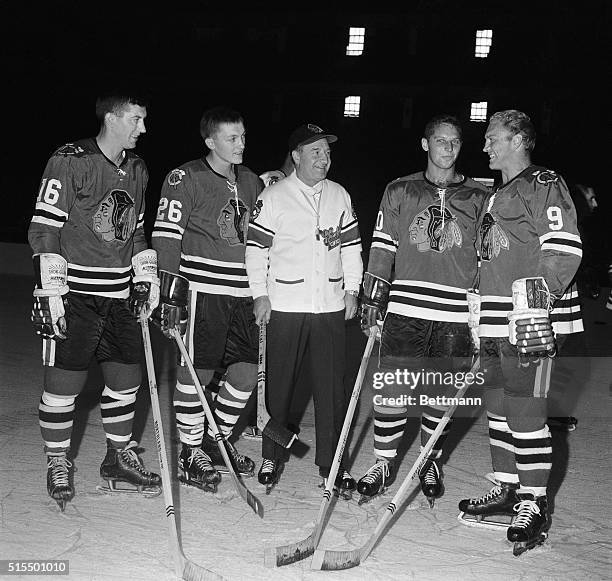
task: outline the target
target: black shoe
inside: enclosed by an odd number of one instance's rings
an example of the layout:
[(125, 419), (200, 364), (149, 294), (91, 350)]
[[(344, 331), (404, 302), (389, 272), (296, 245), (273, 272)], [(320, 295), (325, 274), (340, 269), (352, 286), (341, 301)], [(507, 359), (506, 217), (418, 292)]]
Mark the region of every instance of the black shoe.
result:
[(272, 460), (263, 458), (262, 464), (258, 473), (258, 480), (260, 484), (267, 486), (276, 482), (278, 478), (280, 470), (281, 464), (280, 460)]
[(146, 470), (142, 461), (136, 451), (138, 444), (132, 440), (124, 449), (113, 448), (111, 444), (107, 442), (107, 453), (100, 467), (100, 473), (101, 477), (108, 481), (113, 481), (126, 482), (138, 487), (159, 487), (161, 484), (161, 477), (157, 474)]
[(206, 491), (216, 492), (218, 484), (221, 480), (221, 476), (217, 470), (213, 466), (210, 458), (200, 447), (183, 444), (180, 456), (179, 455), (178, 465), (181, 472), (179, 478), (184, 484), (191, 485)]
[(519, 502), (519, 498), (517, 494), (518, 484), (501, 482), (499, 486), (495, 486), (487, 493), (478, 498), (464, 499), (459, 502), (459, 509), (466, 514), (476, 516), (482, 516), (499, 514), (510, 515), (515, 515), (514, 506)]
[(433, 506), (434, 501), (442, 495), (444, 490), (442, 474), (439, 466), (436, 460), (432, 459), (426, 459), (418, 473), (421, 484), (421, 489), (431, 506)]
[[(231, 461), (236, 472), (243, 476), (253, 476), (255, 469), (255, 463), (247, 456), (239, 453), (230, 441), (225, 439), (225, 446)], [(203, 438), (202, 449), (211, 459), (213, 463), (219, 467), (221, 471), (227, 470), (224, 458), (219, 449), (217, 442), (212, 438), (207, 435)]]
[(394, 465), (389, 461), (381, 459), (377, 459), (376, 463), (371, 467), (357, 483), (357, 489), (359, 493), (365, 497), (372, 497), (383, 493), (386, 489), (394, 480)]

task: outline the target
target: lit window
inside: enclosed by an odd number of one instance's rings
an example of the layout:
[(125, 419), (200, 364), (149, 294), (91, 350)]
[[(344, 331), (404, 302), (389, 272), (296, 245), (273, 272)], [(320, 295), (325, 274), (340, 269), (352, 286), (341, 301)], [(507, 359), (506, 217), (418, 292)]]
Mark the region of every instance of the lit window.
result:
[(486, 121), (487, 117), (487, 112), (488, 102), (472, 102), (471, 105), (471, 110), (470, 119), (471, 121), (482, 122)]
[(473, 179), (478, 182), (491, 189), (493, 188), (494, 183), (494, 179), (492, 178), (482, 178), (474, 177)]
[(365, 28), (353, 27), (349, 27), (349, 42), (346, 49), (346, 56), (361, 56), (363, 52), (365, 39)]
[(475, 53), (475, 57), (480, 58), (485, 58), (488, 56), (492, 42), (492, 30), (476, 30)]
[(345, 98), (344, 115), (346, 117), (359, 117), (360, 107), (360, 96), (349, 96)]

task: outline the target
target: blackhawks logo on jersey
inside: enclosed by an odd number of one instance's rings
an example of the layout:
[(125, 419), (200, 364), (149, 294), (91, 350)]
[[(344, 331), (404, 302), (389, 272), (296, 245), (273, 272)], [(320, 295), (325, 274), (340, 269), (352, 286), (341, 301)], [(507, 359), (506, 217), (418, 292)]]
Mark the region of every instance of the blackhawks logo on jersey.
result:
[(535, 176), (538, 183), (545, 184), (556, 183), (559, 179), (558, 175), (552, 170), (538, 170), (531, 175)]
[(260, 199), (258, 199), (255, 204), (253, 208), (250, 222), (254, 222), (259, 215), (262, 209), (263, 205), (263, 201)]
[(186, 173), (184, 170), (178, 169), (173, 169), (168, 176), (167, 181), (169, 185), (174, 187), (178, 185), (182, 180)]
[(441, 209), (441, 207), (436, 205), (431, 205), (415, 216), (409, 228), (410, 243), (416, 245), (419, 252), (423, 252), (432, 251), (441, 253), (450, 248), (456, 245), (460, 247), (462, 244), (462, 234), (456, 219), (447, 208)]
[(481, 247), (480, 251), (482, 260), (490, 261), (499, 255), (502, 249), (508, 249), (509, 245), (508, 237), (489, 212), (484, 215), (480, 230)]
[(123, 190), (114, 190), (104, 198), (93, 216), (93, 229), (103, 241), (107, 242), (120, 241), (122, 242), (127, 240), (134, 234), (136, 222), (135, 206), (134, 202), (127, 192)]
[(84, 149), (81, 147), (71, 143), (69, 143), (59, 148), (56, 152), (57, 155), (68, 156), (78, 156), (83, 153), (84, 153)]
[(249, 210), (241, 199), (237, 198), (229, 198), (227, 202), (221, 210), (216, 223), (219, 227), (221, 238), (227, 241), (230, 246), (235, 246), (241, 244), (245, 244), (246, 235), (248, 227), (249, 217)]

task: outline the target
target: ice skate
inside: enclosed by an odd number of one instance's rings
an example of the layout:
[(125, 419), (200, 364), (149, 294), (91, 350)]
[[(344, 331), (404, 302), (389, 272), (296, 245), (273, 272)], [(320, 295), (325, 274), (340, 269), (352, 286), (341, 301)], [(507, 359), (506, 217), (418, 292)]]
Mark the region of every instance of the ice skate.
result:
[[(97, 486), (98, 491), (108, 493), (138, 493), (148, 497), (157, 496), (162, 492), (160, 475), (146, 470), (142, 461), (137, 452), (138, 442), (131, 441), (124, 449), (117, 449), (107, 443), (107, 454), (100, 467), (100, 476), (107, 481), (107, 486)], [(117, 483), (124, 483), (129, 486), (117, 487)]]
[(494, 486), (489, 492), (478, 498), (466, 499), (459, 502), (460, 513), (457, 518), (465, 525), (477, 527), (495, 529), (506, 529), (512, 524), (512, 520), (515, 513), (514, 507), (519, 501), (517, 493), (518, 484), (506, 483), (501, 482), (499, 486)]
[(577, 426), (578, 421), (576, 417), (570, 416), (566, 416), (562, 417), (547, 417), (547, 423), (550, 429), (553, 430), (567, 431), (570, 432), (575, 430)]
[(435, 504), (435, 500), (443, 495), (444, 491), (443, 479), (440, 467), (435, 459), (428, 458), (424, 461), (418, 472), (421, 485), (421, 489), (429, 504), (430, 508), (433, 508)]
[(266, 493), (268, 496), (279, 481), (284, 466), (280, 460), (272, 460), (264, 458), (258, 474), (258, 479), (259, 483), (266, 486)]
[(210, 457), (198, 446), (190, 446), (183, 444), (180, 456), (178, 462), (180, 472), (179, 475), (179, 481), (186, 485), (193, 486), (207, 492), (217, 493), (218, 484), (221, 480), (221, 476), (212, 464)]
[[(250, 477), (254, 476), (255, 464), (248, 456), (240, 454), (227, 438), (224, 443), (229, 456), (235, 470), (241, 476)], [(218, 471), (223, 474), (227, 474), (228, 472), (225, 462), (217, 443), (213, 438), (205, 435), (202, 445), (202, 449), (210, 458)]]
[(47, 465), (48, 469), (47, 476), (47, 488), (49, 496), (56, 501), (61, 511), (64, 512), (66, 504), (74, 497), (73, 476), (73, 465), (64, 452), (59, 454), (47, 454)]
[[(354, 479), (348, 471), (340, 468), (336, 477), (333, 489), (334, 494), (338, 497), (344, 500), (352, 500), (353, 492), (356, 488), (356, 483)], [(322, 477), (323, 479), (319, 485), (319, 488), (327, 488), (327, 477)]]
[(247, 426), (242, 435), (246, 439), (251, 440), (262, 441), (262, 431), (255, 425), (251, 426)]
[(519, 556), (523, 553), (539, 545), (543, 544), (547, 537), (550, 526), (550, 518), (548, 513), (547, 496), (542, 496), (535, 499), (533, 495), (529, 494), (518, 494), (519, 501), (515, 506), (515, 510), (517, 514), (512, 524), (507, 531), (507, 537), (509, 541), (514, 543), (513, 552), (513, 556)]
[(376, 462), (357, 483), (357, 490), (361, 495), (358, 504), (360, 505), (369, 502), (374, 498), (383, 494), (389, 486), (395, 480), (394, 467), (390, 461), (377, 458)]

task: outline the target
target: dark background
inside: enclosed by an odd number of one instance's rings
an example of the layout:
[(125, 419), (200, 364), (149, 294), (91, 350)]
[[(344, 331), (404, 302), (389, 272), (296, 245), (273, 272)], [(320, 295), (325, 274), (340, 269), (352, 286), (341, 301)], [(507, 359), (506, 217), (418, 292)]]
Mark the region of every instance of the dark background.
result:
[[(150, 173), (147, 226), (151, 228), (162, 181), (171, 169), (204, 153), (198, 122), (204, 109), (217, 104), (227, 104), (243, 112), (248, 130), (245, 164), (258, 173), (281, 166), (288, 134), (300, 123), (313, 122), (338, 135), (330, 177), (344, 185), (352, 195), (367, 249), (384, 185), (393, 178), (424, 169), (426, 158), (419, 145), (424, 123), (434, 114), (449, 112), (467, 121), (472, 101), (489, 101), (488, 113), (514, 107), (530, 114), (539, 134), (533, 160), (559, 172), (567, 179), (595, 186), (603, 215), (611, 216), (608, 183), (603, 181), (612, 161), (610, 144), (609, 63), (610, 2), (606, 0), (484, 2), (406, 1), (388, 2), (317, 3), (318, 10), (306, 10), (304, 2), (194, 3), (165, 3), (161, 8), (137, 3), (16, 3), (1, 9), (3, 91), (2, 188), (4, 208), (0, 229), (0, 240), (24, 243), (41, 175), (50, 153), (61, 144), (98, 133), (94, 110), (96, 92), (107, 86), (129, 84), (150, 96), (146, 136), (141, 137), (136, 152), (146, 160)], [(494, 177), (482, 148), (486, 123), (467, 122), (459, 170), (474, 177)], [(362, 57), (345, 57), (349, 26), (366, 27), (365, 51)], [(493, 28), (493, 46), (487, 59), (474, 58), (475, 30)], [(361, 117), (343, 118), (344, 97), (361, 94)]]

